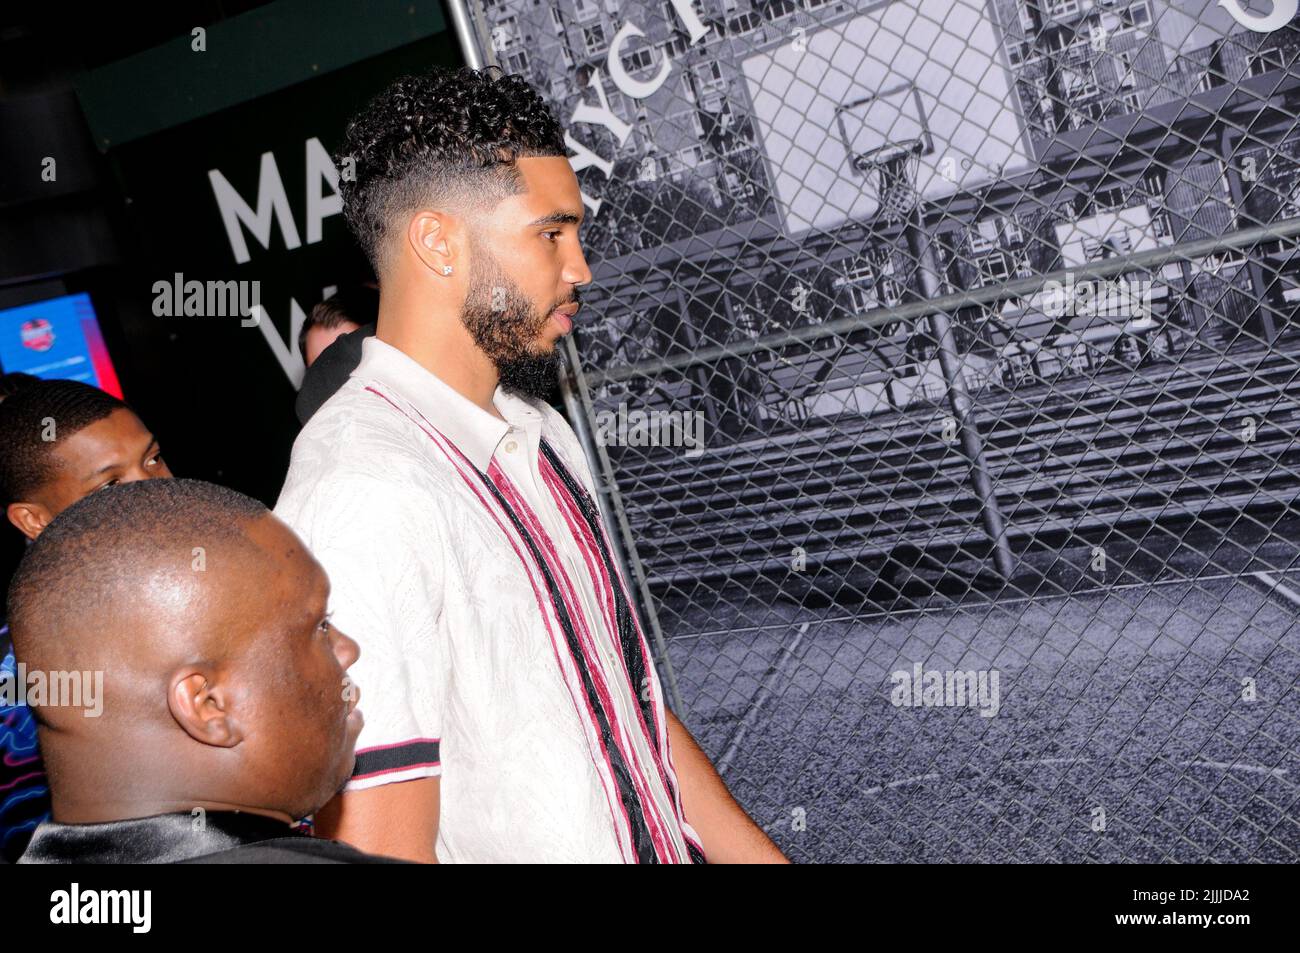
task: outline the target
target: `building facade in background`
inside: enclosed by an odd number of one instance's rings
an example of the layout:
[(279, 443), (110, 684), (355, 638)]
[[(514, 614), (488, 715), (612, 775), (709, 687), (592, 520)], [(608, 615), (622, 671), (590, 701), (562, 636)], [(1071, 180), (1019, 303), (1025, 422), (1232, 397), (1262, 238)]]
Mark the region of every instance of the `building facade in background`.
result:
[[(995, 0), (963, 3), (698, 0), (692, 6), (706, 31), (694, 43), (672, 3), (496, 0), (480, 8), (498, 63), (541, 87), (574, 138), (601, 159), (579, 172), (585, 193), (599, 203), (583, 236), (593, 260), (608, 264), (609, 278), (598, 283), (600, 326), (579, 332), (589, 364), (600, 368), (898, 306), (920, 291), (899, 230), (873, 222), (872, 186), (861, 176), (855, 193), (840, 174), (817, 186), (822, 148), (838, 131), (819, 119), (780, 131), (780, 103), (799, 102), (807, 73), (829, 87), (851, 59), (902, 77), (910, 60), (929, 75), (946, 71), (944, 92), (966, 83), (1003, 88), (1021, 123), (1030, 162), (1007, 162), (983, 182), (966, 174), (984, 153), (1010, 157), (991, 129), (982, 143), (965, 143), (946, 192), (923, 187), (925, 217), (950, 289), (972, 289), (1216, 236), (1295, 214), (1300, 137), (1294, 129), (1297, 33), (1290, 27), (1259, 33), (1213, 2), (1171, 3), (1160, 0)], [(1125, 276), (1142, 287), (1150, 314), (1121, 300), (1069, 315), (1041, 295), (1014, 296), (957, 314), (970, 384), (1020, 386), (1117, 363), (1149, 361), (1208, 342), (1221, 348), (1271, 340), (1285, 331), (1300, 291), (1290, 243), (1262, 247), (1253, 265), (1240, 253), (1213, 254)], [(667, 403), (703, 393), (717, 422), (733, 429), (823, 415), (894, 410), (940, 396), (932, 336), (924, 319), (887, 323), (824, 348), (803, 348), (759, 364), (729, 394), (696, 376), (658, 384)], [(942, 48), (949, 19), (974, 10), (993, 45), (975, 28), (956, 55)], [(628, 23), (636, 26), (615, 51), (628, 80), (649, 95), (629, 96), (611, 78), (611, 44)], [(619, 126), (573, 120), (580, 104), (599, 106), (597, 82)], [(934, 151), (921, 161), (937, 182), (949, 131), (936, 122)], [(796, 170), (801, 194), (785, 195), (793, 153), (815, 156)], [(872, 116), (884, 134), (890, 113)]]

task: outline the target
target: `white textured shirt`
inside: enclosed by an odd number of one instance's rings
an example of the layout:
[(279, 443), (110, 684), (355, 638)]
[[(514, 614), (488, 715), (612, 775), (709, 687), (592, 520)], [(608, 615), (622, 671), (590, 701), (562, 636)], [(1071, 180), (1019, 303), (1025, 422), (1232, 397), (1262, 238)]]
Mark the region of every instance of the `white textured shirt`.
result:
[(436, 853), (441, 862), (703, 862), (699, 839), (685, 819), (670, 749), (661, 685), (594, 500), (595, 488), (580, 445), (564, 418), (548, 405), (496, 391), (494, 402), (504, 421), (477, 406), (401, 351), (372, 336), (351, 379), (313, 415), (294, 444), (289, 472), (275, 512), (302, 537), (330, 576), (333, 623), (362, 647), (353, 669), (365, 722), (348, 791), (439, 775), (440, 809)]

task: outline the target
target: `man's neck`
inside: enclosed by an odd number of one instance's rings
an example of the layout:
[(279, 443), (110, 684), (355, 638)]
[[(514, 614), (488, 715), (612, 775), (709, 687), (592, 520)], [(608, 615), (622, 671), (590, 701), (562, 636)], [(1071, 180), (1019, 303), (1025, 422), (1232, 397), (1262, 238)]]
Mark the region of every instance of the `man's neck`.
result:
[(492, 401), (500, 379), (495, 366), (474, 342), (470, 333), (458, 316), (443, 309), (415, 308), (399, 294), (390, 299), (381, 296), (376, 337), (405, 354), (476, 405), (499, 419), (504, 419)]

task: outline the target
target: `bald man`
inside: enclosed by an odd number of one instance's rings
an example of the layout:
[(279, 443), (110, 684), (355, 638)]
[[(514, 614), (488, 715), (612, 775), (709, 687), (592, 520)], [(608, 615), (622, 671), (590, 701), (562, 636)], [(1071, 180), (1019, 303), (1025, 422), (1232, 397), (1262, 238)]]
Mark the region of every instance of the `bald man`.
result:
[(12, 640), (30, 682), (34, 673), (79, 673), (85, 685), (102, 677), (102, 693), (93, 708), (70, 692), (31, 701), (51, 782), (53, 820), (38, 827), (20, 863), (285, 862), (372, 862), (379, 860), (341, 844), (293, 833), (288, 824), (322, 806), (342, 787), (354, 764), (354, 745), (362, 724), (357, 691), (345, 674), (358, 656), (357, 644), (330, 624), (326, 610), (330, 587), (324, 572), (296, 536), (258, 502), (228, 489), (192, 480), (161, 480), (113, 486), (71, 505), (42, 532), (23, 559), (9, 589)]

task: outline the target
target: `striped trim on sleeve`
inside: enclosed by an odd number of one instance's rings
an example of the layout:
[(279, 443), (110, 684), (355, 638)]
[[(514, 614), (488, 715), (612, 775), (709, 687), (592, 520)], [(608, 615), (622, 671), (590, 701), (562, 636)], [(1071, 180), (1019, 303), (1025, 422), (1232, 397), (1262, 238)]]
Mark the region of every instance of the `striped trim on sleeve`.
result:
[(440, 750), (440, 739), (419, 738), (401, 742), (357, 750), (355, 768), (344, 790), (357, 790), (384, 784), (424, 777), (441, 775)]

